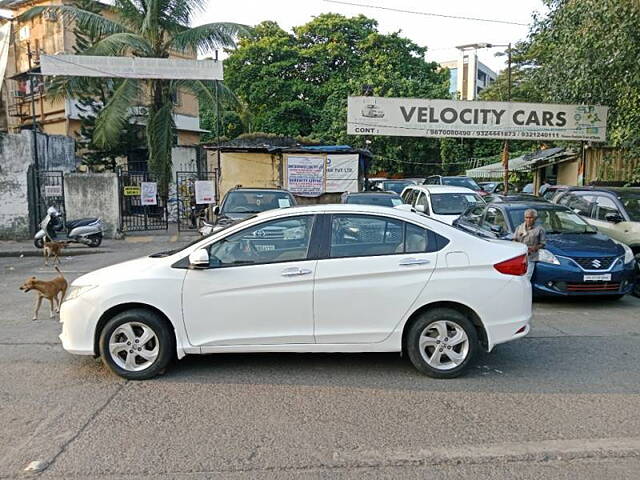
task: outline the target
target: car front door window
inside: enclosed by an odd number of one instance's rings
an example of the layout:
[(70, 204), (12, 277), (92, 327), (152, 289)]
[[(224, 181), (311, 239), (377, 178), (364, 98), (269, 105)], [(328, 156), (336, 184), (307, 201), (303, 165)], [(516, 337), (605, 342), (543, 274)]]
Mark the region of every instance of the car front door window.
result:
[(209, 249), (210, 265), (214, 267), (222, 267), (271, 263), (306, 260), (308, 253), (313, 223), (313, 216), (301, 216), (265, 222), (229, 236), (211, 245)]

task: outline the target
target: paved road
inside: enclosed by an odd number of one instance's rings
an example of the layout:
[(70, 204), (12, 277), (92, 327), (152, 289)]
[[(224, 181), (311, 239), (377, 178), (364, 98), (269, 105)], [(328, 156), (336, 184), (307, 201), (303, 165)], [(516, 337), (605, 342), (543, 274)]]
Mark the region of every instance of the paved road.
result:
[[(524, 340), (498, 347), (494, 353), (482, 356), (469, 375), (452, 381), (439, 381), (421, 376), (398, 354), (327, 355), (267, 354), (187, 357), (158, 380), (129, 383), (109, 374), (98, 360), (68, 355), (58, 344), (59, 323), (42, 314), (41, 321), (30, 321), (34, 299), (16, 289), (29, 274), (48, 276), (39, 258), (0, 258), (0, 478), (25, 478), (24, 468), (34, 461), (43, 461), (42, 478), (152, 479), (241, 478), (523, 478), (638, 479), (640, 470), (640, 301), (630, 297), (618, 302), (536, 302), (533, 333)], [(64, 258), (63, 267), (70, 279), (97, 267), (167, 248), (156, 238), (147, 243), (105, 242), (104, 253)]]

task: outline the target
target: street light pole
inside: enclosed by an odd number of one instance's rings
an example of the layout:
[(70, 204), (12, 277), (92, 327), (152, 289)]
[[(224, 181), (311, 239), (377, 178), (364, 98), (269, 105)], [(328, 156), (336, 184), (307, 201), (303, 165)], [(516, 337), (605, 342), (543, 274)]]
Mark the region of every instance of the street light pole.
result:
[[(504, 169), (504, 190), (506, 196), (508, 194), (509, 186), (509, 140), (505, 138), (504, 145), (503, 159)], [(509, 43), (507, 52), (508, 56), (508, 92), (507, 101), (511, 102), (512, 71), (512, 62), (511, 43)]]

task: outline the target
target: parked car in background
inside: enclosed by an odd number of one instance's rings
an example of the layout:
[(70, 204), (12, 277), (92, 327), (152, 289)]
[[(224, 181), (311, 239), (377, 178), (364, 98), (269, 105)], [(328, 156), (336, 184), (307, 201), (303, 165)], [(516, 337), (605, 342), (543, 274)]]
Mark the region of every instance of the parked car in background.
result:
[(368, 178), (365, 184), (365, 190), (381, 190), (383, 189), (379, 186), (383, 181), (387, 180), (387, 178), (381, 177)]
[(634, 288), (635, 262), (633, 253), (629, 247), (599, 232), (574, 212), (568, 208), (546, 202), (504, 202), (470, 208), (454, 225), (459, 228), (474, 234), (488, 238), (503, 239), (512, 239), (517, 226), (523, 223), (525, 210), (532, 208), (538, 211), (538, 223), (545, 229), (547, 240), (545, 248), (539, 251), (539, 258), (531, 281), (534, 295), (539, 296), (565, 296), (602, 295), (620, 299)]
[(403, 204), (402, 198), (397, 194), (393, 192), (365, 192), (351, 193), (349, 192), (342, 195), (341, 199), (341, 203), (346, 204), (375, 205), (380, 206), (395, 207)]
[[(492, 194), (500, 194), (504, 192), (504, 182), (479, 182), (478, 184), (485, 193)], [(509, 193), (517, 193), (517, 187), (509, 182)]]
[(572, 187), (554, 198), (554, 202), (572, 209), (600, 231), (629, 246), (636, 257), (638, 273), (634, 295), (640, 296), (640, 188), (630, 187), (625, 188), (607, 187)]
[(403, 179), (398, 179), (394, 180), (388, 179), (390, 180), (385, 180), (379, 183), (378, 188), (383, 191), (388, 191), (393, 192), (400, 195), (404, 188), (410, 185), (415, 185), (414, 181)]
[(460, 187), (441, 185), (417, 185), (413, 186), (408, 186), (402, 193), (402, 201), (406, 204), (411, 205), (418, 213), (422, 213), (450, 225), (463, 213), (472, 205), (480, 204), (484, 205), (485, 203), (481, 196), (471, 189)]
[(540, 196), (546, 200), (551, 201), (556, 197), (561, 195), (561, 194), (572, 187), (565, 185), (549, 185), (545, 190)]
[(528, 183), (522, 188), (521, 193), (530, 194), (534, 195), (534, 184), (532, 183)]
[(531, 291), (526, 274), (526, 247), (512, 242), (490, 242), (415, 213), (382, 207), (334, 204), (270, 210), (240, 222), (184, 248), (107, 267), (82, 276), (73, 282), (61, 307), (62, 347), (73, 354), (101, 356), (107, 367), (124, 378), (140, 380), (153, 377), (166, 369), (174, 356), (223, 352), (404, 352), (419, 371), (437, 378), (453, 378), (467, 370), (481, 348), (491, 352), (495, 345), (524, 337), (530, 331)]
[(487, 194), (478, 184), (474, 179), (466, 176), (447, 176), (435, 175), (426, 178), (424, 182), (425, 185), (444, 185), (468, 188), (483, 196)]
[(293, 195), (287, 190), (275, 189), (251, 188), (238, 187), (232, 189), (227, 192), (222, 201), (220, 206), (215, 206), (212, 213), (216, 216), (214, 224), (206, 222), (199, 230), (203, 236), (209, 235), (215, 231), (225, 226), (252, 216), (258, 213), (273, 209), (288, 208), (296, 205), (296, 201)]

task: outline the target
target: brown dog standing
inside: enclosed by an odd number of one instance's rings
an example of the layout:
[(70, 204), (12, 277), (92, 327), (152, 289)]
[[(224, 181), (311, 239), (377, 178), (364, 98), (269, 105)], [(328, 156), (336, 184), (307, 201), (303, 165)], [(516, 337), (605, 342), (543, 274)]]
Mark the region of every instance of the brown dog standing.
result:
[(51, 281), (38, 280), (36, 277), (32, 277), (26, 280), (20, 289), (26, 292), (33, 290), (37, 291), (38, 295), (34, 315), (33, 320), (37, 320), (38, 311), (42, 302), (43, 298), (47, 298), (50, 302), (51, 307), (50, 318), (54, 318), (54, 300), (56, 304), (55, 312), (60, 312), (60, 306), (66, 292), (68, 285), (57, 265), (55, 268), (59, 275)]
[(67, 243), (61, 242), (51, 241), (49, 242), (45, 240), (43, 246), (43, 253), (45, 261), (45, 265), (48, 266), (50, 257), (53, 257), (53, 264), (60, 264), (59, 255), (63, 248), (67, 246)]

